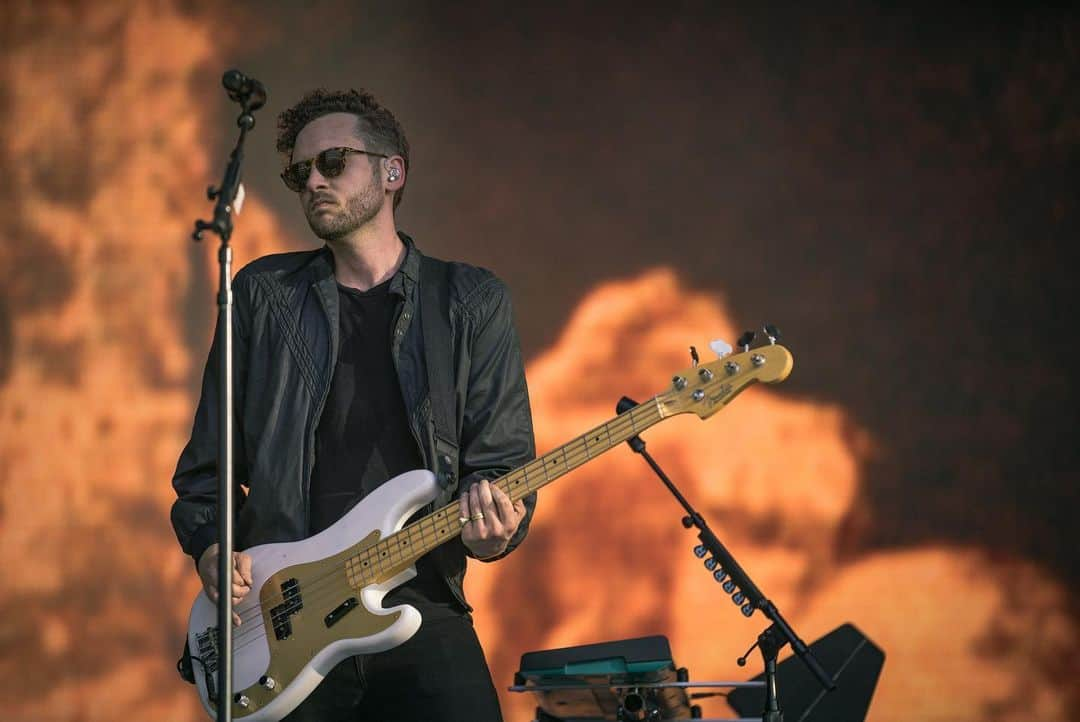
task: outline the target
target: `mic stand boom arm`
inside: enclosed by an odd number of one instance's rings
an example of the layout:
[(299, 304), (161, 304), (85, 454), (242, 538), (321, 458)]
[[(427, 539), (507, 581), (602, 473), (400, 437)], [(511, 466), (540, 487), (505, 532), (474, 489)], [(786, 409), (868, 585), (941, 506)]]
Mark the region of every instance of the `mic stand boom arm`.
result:
[(233, 298), (231, 286), (232, 249), (229, 244), (233, 227), (232, 214), (243, 198), (240, 182), (244, 139), (255, 123), (252, 112), (265, 104), (266, 94), (262, 84), (231, 69), (224, 74), (222, 82), (232, 100), (240, 103), (242, 111), (236, 122), (240, 129), (238, 141), (231, 154), (220, 187), (207, 189), (208, 200), (216, 200), (213, 221), (195, 221), (194, 241), (201, 241), (203, 232), (209, 230), (218, 235), (221, 241), (218, 256), (219, 266), (218, 325), (221, 335), (219, 385), (218, 504), (217, 512), (219, 553), (218, 576), (218, 651), (216, 721), (232, 722), (232, 635), (233, 520), (234, 510), (233, 477), (233, 373), (232, 320)]
[[(836, 683), (822, 667), (810, 649), (798, 636), (773, 603), (766, 598), (710, 528), (705, 520), (690, 504), (647, 451), (645, 442), (636, 435), (627, 441), (633, 451), (641, 455), (685, 510), (687, 514), (682, 519), (683, 526), (688, 529), (696, 527), (701, 544), (694, 552), (700, 557), (710, 554), (712, 558), (705, 563), (719, 582), (724, 580), (724, 589), (740, 607), (743, 614), (749, 618), (757, 608), (773, 623), (763, 634), (758, 643), (766, 660), (767, 694), (775, 700), (775, 677), (770, 672), (774, 672), (776, 655), (784, 643), (790, 643), (794, 651), (826, 690), (836, 689)], [(639, 404), (624, 396), (617, 405), (617, 412), (622, 414)]]

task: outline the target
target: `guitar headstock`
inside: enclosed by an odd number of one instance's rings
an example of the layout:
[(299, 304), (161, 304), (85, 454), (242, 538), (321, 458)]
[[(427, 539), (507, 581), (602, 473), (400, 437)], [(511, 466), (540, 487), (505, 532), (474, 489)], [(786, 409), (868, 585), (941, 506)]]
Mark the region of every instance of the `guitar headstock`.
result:
[(704, 363), (681, 370), (673, 377), (671, 387), (657, 397), (664, 416), (682, 413), (694, 413), (705, 419), (721, 409), (743, 390), (754, 382), (776, 384), (787, 378), (793, 367), (793, 358), (789, 350), (782, 345), (771, 343), (761, 347), (722, 357), (709, 363)]

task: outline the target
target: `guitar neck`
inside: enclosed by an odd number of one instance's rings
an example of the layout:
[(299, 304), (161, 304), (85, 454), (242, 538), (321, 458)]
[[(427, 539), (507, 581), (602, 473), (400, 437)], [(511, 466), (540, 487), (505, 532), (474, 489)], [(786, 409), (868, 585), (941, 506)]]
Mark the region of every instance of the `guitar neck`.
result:
[[(664, 418), (659, 402), (654, 398), (612, 419), (546, 454), (491, 482), (506, 493), (512, 501), (516, 501), (543, 487), (657, 423)], [(443, 508), (457, 517), (459, 505), (453, 504)]]
[[(525, 497), (657, 423), (668, 415), (658, 398), (654, 397), (542, 456), (491, 482), (507, 494), (512, 502)], [(361, 567), (372, 570), (372, 582), (381, 576), (391, 576), (423, 555), (460, 534), (465, 524), (460, 519), (459, 506), (456, 501), (408, 525), (374, 545), (359, 552), (350, 562), (352, 569)]]

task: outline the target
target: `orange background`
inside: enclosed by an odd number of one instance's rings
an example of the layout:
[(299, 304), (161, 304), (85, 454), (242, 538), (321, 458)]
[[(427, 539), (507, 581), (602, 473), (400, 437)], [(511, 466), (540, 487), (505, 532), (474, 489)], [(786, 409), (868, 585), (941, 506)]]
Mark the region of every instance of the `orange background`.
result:
[[(192, 691), (172, 670), (197, 582), (168, 525), (171, 473), (188, 431), (214, 313), (215, 245), (188, 241), (192, 221), (212, 213), (201, 188), (219, 180), (236, 115), (218, 86), (222, 69), (237, 66), (267, 82), (271, 97), (248, 144), (247, 201), (234, 237), (238, 265), (262, 253), (314, 245), (294, 200), (275, 177), (274, 116), (312, 85), (368, 87), (399, 115), (414, 146), (412, 174), (398, 223), (427, 251), (495, 269), (514, 290), (541, 452), (609, 417), (619, 396), (649, 397), (687, 360), (686, 348), (772, 321), (783, 329), (797, 365), (785, 385), (752, 389), (716, 418), (671, 420), (646, 434), (651, 450), (807, 642), (851, 620), (888, 653), (870, 720), (1080, 720), (1077, 685), (1076, 402), (1072, 269), (1066, 260), (1077, 236), (1080, 162), (1080, 68), (1076, 14), (904, 13), (866, 8), (838, 14), (715, 11), (694, 3), (628, 12), (626, 5), (552, 3), (515, 9), (491, 2), (310, 4), (162, 2), (8, 4), (0, 34), (0, 144), (0, 557), (5, 560), (0, 611), (0, 702), (6, 720), (203, 720)], [(636, 456), (619, 448), (543, 492), (529, 541), (507, 560), (471, 570), (467, 588), (498, 688), (507, 687), (524, 651), (662, 632), (694, 679), (744, 678), (733, 662), (765, 624), (742, 618), (688, 552), (696, 541), (678, 525), (679, 509)], [(530, 719), (531, 699), (503, 693), (508, 722)]]

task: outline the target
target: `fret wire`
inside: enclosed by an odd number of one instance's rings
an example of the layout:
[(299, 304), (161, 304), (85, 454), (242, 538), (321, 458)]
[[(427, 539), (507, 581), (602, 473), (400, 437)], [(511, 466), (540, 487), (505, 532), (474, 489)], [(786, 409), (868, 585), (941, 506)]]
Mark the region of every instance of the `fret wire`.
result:
[(604, 430), (607, 437), (607, 442), (610, 449), (614, 444), (611, 439), (611, 426), (614, 422), (614, 421), (604, 424)]

